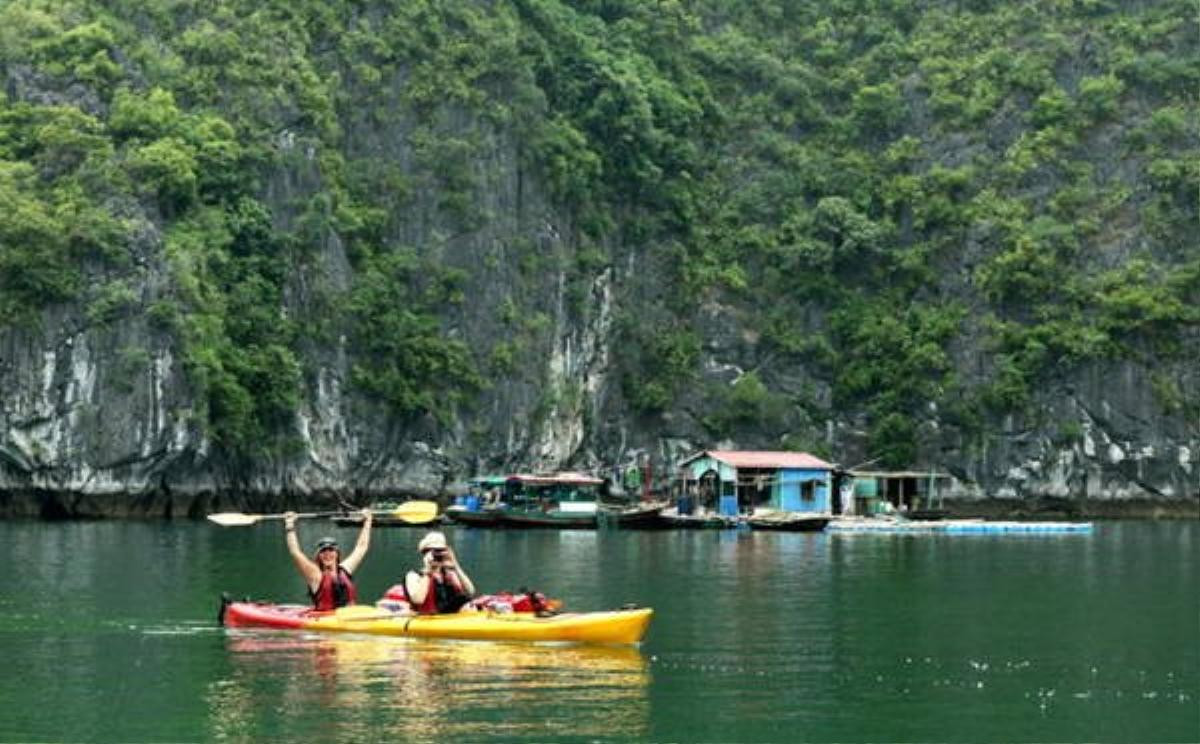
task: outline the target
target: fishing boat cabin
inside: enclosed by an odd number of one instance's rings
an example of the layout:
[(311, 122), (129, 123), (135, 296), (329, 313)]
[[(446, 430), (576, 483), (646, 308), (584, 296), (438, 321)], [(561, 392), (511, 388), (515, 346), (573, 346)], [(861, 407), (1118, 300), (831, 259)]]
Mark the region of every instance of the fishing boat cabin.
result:
[(708, 450), (688, 457), (679, 465), (677, 507), (680, 514), (705, 513), (733, 516), (754, 513), (755, 509), (787, 512), (830, 513), (834, 465), (804, 452)]
[(504, 507), (500, 515), (502, 525), (512, 527), (595, 528), (600, 494), (604, 481), (585, 474), (564, 472), (541, 475), (520, 474), (507, 476), (504, 489)]
[(603, 479), (580, 473), (562, 472), (547, 474), (516, 474), (505, 477), (504, 500), (513, 507), (534, 507), (543, 510), (557, 506), (570, 505), (567, 509), (594, 512)]

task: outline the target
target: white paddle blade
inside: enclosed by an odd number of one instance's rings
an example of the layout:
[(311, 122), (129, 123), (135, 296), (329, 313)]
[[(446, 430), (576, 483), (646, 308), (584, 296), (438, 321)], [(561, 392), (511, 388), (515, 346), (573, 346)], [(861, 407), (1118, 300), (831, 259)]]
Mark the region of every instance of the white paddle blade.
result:
[(242, 526), (248, 526), (256, 524), (260, 520), (260, 515), (253, 515), (233, 512), (235, 513), (219, 513), (207, 515), (207, 519), (223, 527)]

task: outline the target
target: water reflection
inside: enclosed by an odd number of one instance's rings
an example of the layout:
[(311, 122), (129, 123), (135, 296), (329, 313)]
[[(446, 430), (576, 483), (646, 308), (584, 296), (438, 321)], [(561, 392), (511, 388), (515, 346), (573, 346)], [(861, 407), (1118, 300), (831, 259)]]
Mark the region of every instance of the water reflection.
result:
[[(657, 609), (644, 650), (535, 647), (229, 632), (213, 626), (218, 592), (301, 601), (304, 589), (284, 555), (279, 529), (219, 530), (207, 524), (0, 522), (0, 540), (21, 570), (8, 572), (0, 592), (0, 646), (9, 665), (0, 680), (0, 739), (22, 741), (588, 741), (1200, 741), (1200, 524), (1102, 522), (1090, 536), (978, 539), (866, 535), (859, 538), (741, 531), (557, 533), (460, 529), (452, 538), (478, 586), (494, 589), (533, 586), (565, 599), (572, 610), (605, 609), (631, 601)], [(421, 531), (382, 530), (357, 580), (369, 596), (389, 586), (410, 566)]]
[(375, 740), (391, 734), (404, 741), (474, 740), (497, 737), (581, 738), (591, 740), (641, 738), (647, 733), (649, 671), (643, 654), (636, 648), (561, 646), (424, 641), (405, 639), (302, 637), (230, 632), (226, 641), (231, 668), (229, 674), (211, 683), (207, 693), (214, 739), (260, 739), (281, 731), (305, 730), (336, 740)]

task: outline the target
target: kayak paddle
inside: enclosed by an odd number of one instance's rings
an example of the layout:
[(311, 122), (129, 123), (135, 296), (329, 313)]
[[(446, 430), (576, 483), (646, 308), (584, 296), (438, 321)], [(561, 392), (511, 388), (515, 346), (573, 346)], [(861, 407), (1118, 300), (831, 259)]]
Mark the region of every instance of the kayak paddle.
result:
[[(395, 509), (372, 512), (377, 516), (385, 516), (394, 517), (411, 524), (423, 524), (431, 522), (438, 517), (438, 505), (434, 501), (407, 501)], [(207, 515), (208, 520), (224, 527), (249, 526), (268, 519), (283, 519), (285, 515), (281, 513), (271, 514), (248, 514), (237, 512), (225, 512)], [(297, 513), (296, 518), (326, 517), (344, 515), (346, 512), (320, 512), (316, 513)]]

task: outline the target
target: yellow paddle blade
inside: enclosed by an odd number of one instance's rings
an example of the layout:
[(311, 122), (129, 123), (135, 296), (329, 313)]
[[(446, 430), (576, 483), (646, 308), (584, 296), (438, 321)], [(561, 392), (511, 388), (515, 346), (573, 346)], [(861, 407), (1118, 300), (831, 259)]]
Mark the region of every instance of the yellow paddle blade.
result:
[(207, 519), (223, 527), (242, 526), (248, 526), (256, 524), (263, 516), (232, 512), (212, 514), (208, 515)]
[(408, 523), (415, 524), (424, 524), (434, 521), (438, 516), (438, 503), (431, 501), (418, 501), (407, 501), (394, 510), (384, 513), (388, 516), (392, 516)]

